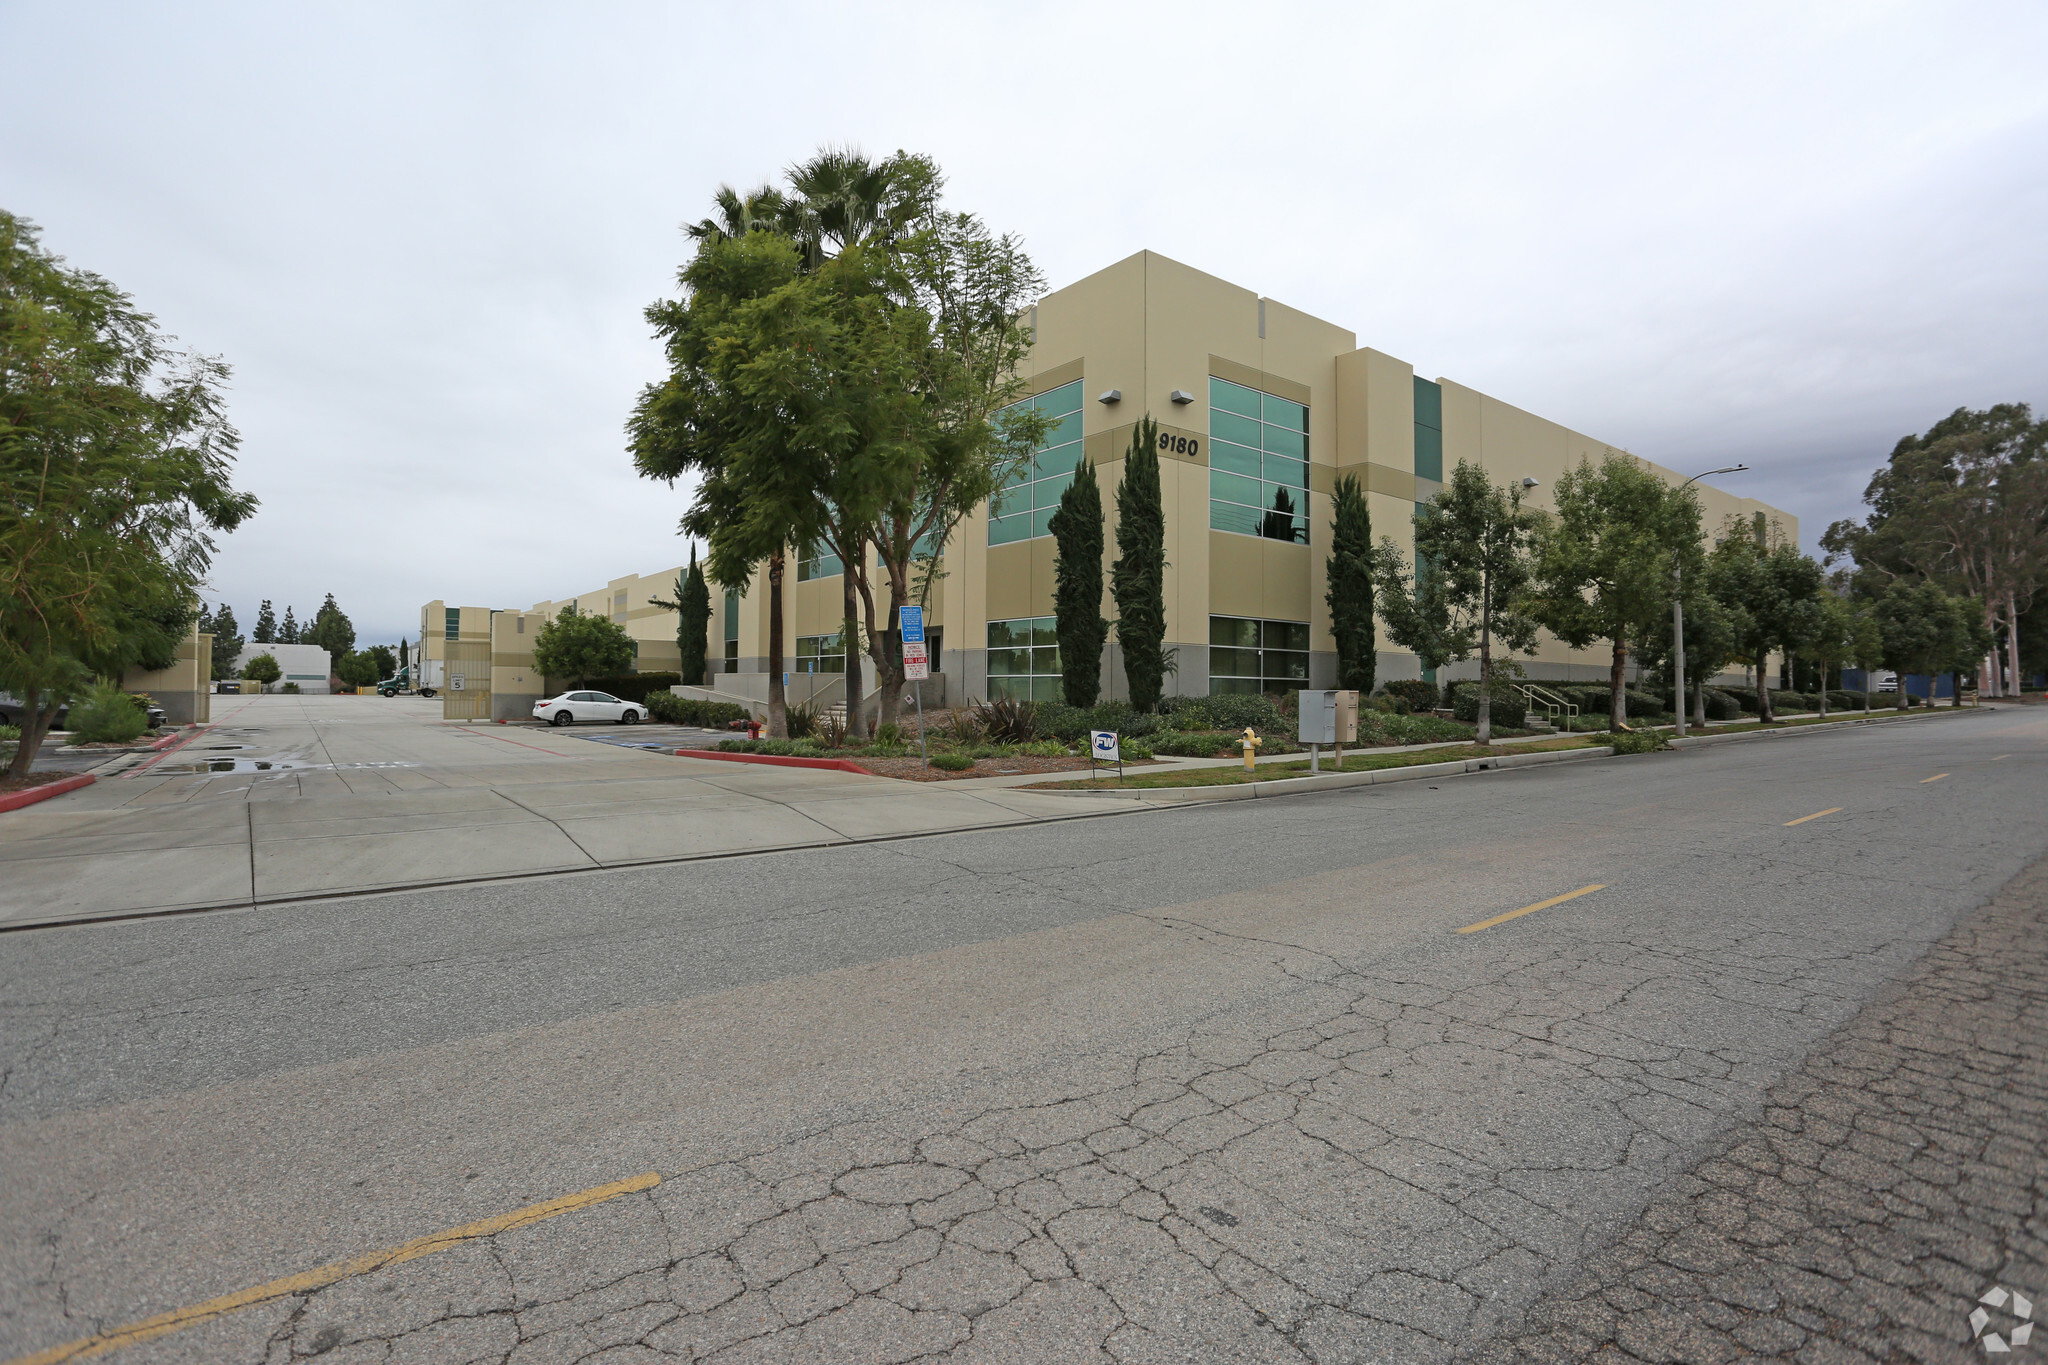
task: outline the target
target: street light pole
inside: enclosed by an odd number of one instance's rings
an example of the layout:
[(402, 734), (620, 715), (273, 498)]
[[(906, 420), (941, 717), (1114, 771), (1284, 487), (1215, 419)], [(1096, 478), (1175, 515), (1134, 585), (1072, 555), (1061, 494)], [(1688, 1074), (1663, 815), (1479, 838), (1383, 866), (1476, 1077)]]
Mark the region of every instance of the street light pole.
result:
[[(1682, 556), (1674, 561), (1674, 593), (1673, 616), (1674, 640), (1674, 676), (1675, 728), (1676, 736), (1682, 738), (1686, 736), (1686, 671), (1684, 645), (1684, 626), (1682, 600)], [(1693, 476), (1680, 485), (1681, 491), (1696, 480), (1716, 475), (1747, 470), (1748, 465), (1739, 463), (1733, 466), (1707, 471)]]

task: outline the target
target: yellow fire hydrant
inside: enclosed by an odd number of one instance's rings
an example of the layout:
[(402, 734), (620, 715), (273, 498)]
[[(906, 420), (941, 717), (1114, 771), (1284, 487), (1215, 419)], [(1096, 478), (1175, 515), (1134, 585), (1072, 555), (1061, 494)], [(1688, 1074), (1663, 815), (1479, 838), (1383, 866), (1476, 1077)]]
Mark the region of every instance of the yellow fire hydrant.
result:
[(1251, 726), (1247, 726), (1241, 740), (1246, 771), (1253, 771), (1256, 750), (1261, 746), (1262, 741)]

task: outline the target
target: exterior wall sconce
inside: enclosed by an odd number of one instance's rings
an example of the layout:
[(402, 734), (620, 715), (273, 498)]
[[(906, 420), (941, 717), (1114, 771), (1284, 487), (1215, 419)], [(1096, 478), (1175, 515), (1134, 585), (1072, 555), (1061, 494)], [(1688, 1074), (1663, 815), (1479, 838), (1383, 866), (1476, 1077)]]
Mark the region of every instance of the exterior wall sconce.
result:
[(1520, 481), (1521, 487), (1525, 490), (1530, 490), (1540, 485), (1540, 481), (1532, 477), (1525, 477)]
[(1100, 403), (1108, 405), (1120, 402), (1122, 395), (1120, 390), (1111, 387), (1099, 395), (1098, 399)]
[(1170, 393), (1170, 400), (1177, 405), (1183, 405), (1192, 404), (1195, 400), (1194, 395), (1186, 390), (1176, 389)]

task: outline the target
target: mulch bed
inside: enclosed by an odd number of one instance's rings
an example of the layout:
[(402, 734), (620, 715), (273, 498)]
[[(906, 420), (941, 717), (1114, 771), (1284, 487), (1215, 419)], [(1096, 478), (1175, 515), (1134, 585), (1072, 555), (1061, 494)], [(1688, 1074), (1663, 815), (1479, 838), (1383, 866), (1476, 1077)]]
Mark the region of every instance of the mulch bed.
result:
[(61, 771), (32, 772), (26, 779), (0, 779), (0, 795), (6, 795), (54, 782), (64, 781), (79, 775), (75, 772)]
[(977, 777), (1064, 772), (1089, 769), (1088, 758), (1074, 756), (1052, 757), (1016, 756), (977, 760), (972, 768), (955, 773), (927, 767), (920, 758), (854, 758), (850, 760), (876, 775), (901, 780), (934, 782)]

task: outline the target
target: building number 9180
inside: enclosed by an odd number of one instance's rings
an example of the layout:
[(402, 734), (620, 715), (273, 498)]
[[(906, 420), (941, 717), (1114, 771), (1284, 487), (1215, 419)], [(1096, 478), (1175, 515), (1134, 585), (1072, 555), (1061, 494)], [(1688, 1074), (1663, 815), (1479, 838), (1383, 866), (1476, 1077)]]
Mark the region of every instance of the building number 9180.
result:
[(1196, 456), (1199, 452), (1199, 438), (1161, 432), (1158, 437), (1158, 445), (1162, 453), (1186, 456)]

